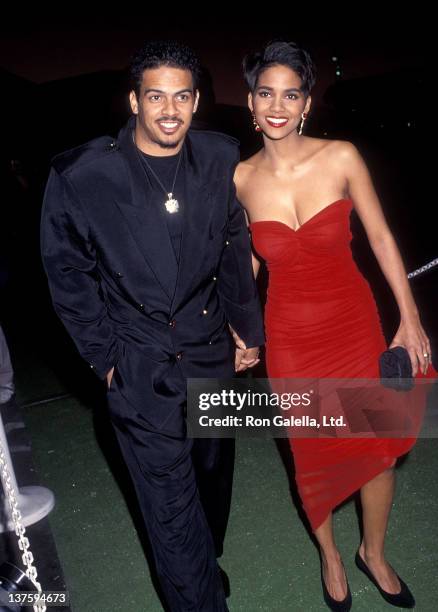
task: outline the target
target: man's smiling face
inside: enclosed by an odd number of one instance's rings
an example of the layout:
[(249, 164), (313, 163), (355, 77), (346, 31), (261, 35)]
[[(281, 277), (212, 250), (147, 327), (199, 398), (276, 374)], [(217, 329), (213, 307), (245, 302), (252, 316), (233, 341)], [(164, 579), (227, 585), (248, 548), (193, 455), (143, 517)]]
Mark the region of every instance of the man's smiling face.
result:
[(192, 75), (189, 70), (167, 66), (162, 66), (158, 68), (147, 69), (143, 72), (139, 95), (131, 90), (130, 97), (131, 110), (137, 117), (136, 137), (139, 148), (143, 145), (152, 152), (151, 147), (156, 150), (157, 155), (173, 154), (181, 144), (190, 126), (193, 114), (198, 106), (199, 92), (194, 90)]

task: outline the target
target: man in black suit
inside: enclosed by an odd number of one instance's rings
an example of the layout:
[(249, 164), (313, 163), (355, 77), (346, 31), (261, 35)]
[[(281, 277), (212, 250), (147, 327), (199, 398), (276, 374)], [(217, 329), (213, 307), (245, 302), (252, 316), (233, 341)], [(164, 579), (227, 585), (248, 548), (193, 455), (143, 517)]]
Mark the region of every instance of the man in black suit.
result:
[[(186, 378), (193, 377), (225, 378), (258, 362), (258, 346), (264, 342), (262, 319), (251, 265), (250, 244), (243, 211), (235, 197), (233, 171), (238, 159), (238, 141), (221, 134), (188, 130), (199, 99), (197, 85), (199, 62), (191, 50), (175, 42), (147, 43), (131, 63), (134, 85), (129, 97), (133, 115), (115, 140), (104, 136), (54, 158), (45, 196), (42, 219), (42, 254), (54, 306), (82, 356), (101, 379), (107, 379), (109, 412), (123, 455), (135, 486), (154, 554), (157, 571), (170, 610), (222, 611), (227, 609), (216, 558), (221, 552), (230, 501), (234, 448), (227, 440), (189, 440), (185, 434)], [(228, 327), (236, 332), (237, 348)]]

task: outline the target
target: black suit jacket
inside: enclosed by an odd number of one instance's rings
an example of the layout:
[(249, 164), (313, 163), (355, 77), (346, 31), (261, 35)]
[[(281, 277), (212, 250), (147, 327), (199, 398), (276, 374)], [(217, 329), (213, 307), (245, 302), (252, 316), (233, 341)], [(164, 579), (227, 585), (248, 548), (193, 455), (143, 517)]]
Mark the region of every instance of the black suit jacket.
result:
[[(221, 377), (233, 375), (233, 346), (227, 326), (228, 321), (249, 347), (264, 344), (262, 316), (251, 264), (249, 237), (242, 208), (236, 199), (232, 176), (238, 157), (238, 141), (221, 134), (189, 130), (184, 143), (184, 161), (180, 170), (185, 172), (184, 218), (179, 266), (175, 257), (166, 222), (149, 200), (151, 188), (132, 139), (133, 116), (116, 139), (102, 137), (57, 156), (53, 161), (43, 204), (41, 235), (42, 255), (54, 306), (82, 356), (101, 378), (116, 364), (116, 382), (136, 405), (171, 394), (165, 382), (179, 373), (183, 377)], [(155, 379), (158, 367), (160, 384)]]

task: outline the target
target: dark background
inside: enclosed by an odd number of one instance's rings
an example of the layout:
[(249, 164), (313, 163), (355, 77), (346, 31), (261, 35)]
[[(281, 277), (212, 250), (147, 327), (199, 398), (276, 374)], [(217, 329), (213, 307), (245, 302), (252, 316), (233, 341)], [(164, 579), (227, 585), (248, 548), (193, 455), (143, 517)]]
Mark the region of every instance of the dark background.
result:
[[(262, 7), (245, 20), (236, 21), (230, 8), (225, 18), (216, 7), (214, 16), (203, 21), (184, 18), (185, 6), (174, 9), (165, 7), (156, 14), (140, 15), (131, 9), (127, 15), (50, 18), (26, 14), (5, 19), (1, 28), (0, 59), (2, 137), (1, 141), (0, 278), (0, 321), (8, 337), (12, 358), (31, 348), (34, 353), (68, 382), (83, 367), (52, 310), (39, 255), (39, 220), (44, 187), (52, 155), (103, 134), (115, 135), (128, 116), (126, 67), (130, 57), (144, 41), (153, 38), (175, 38), (192, 46), (200, 55), (205, 68), (201, 89), (201, 103), (194, 127), (224, 131), (240, 139), (243, 158), (259, 148), (262, 138), (253, 132), (240, 65), (244, 54), (279, 36), (295, 41), (310, 50), (318, 67), (318, 80), (313, 95), (313, 107), (306, 125), (306, 135), (350, 140), (360, 149), (369, 166), (386, 215), (401, 250), (408, 272), (438, 256), (433, 220), (434, 201), (426, 168), (428, 123), (423, 116), (430, 78), (425, 68), (427, 56), (424, 22), (420, 29), (411, 15), (402, 24), (393, 18), (383, 23), (377, 11), (368, 25), (359, 5), (351, 15), (339, 13), (317, 25), (311, 18), (317, 9), (310, 5), (303, 14), (284, 14), (284, 7)], [(353, 253), (374, 290), (388, 342), (399, 324), (397, 307), (367, 243), (361, 226), (353, 213)], [(411, 282), (425, 329), (436, 347), (437, 268)], [(263, 293), (264, 277), (260, 281)]]

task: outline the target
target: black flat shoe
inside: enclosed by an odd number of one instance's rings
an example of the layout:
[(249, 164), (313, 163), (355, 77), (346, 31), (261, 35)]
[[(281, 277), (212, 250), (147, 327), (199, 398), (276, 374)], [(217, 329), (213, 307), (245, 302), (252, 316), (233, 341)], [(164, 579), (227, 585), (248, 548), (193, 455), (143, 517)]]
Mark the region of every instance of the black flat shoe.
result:
[(328, 591), (325, 583), (323, 575), (322, 564), (321, 565), (321, 580), (324, 600), (327, 606), (334, 612), (349, 612), (352, 606), (352, 598), (350, 588), (347, 579), (347, 594), (343, 600), (337, 600), (332, 597)]
[(391, 605), (403, 608), (415, 608), (415, 600), (413, 595), (407, 586), (397, 573), (396, 574), (400, 582), (401, 588), (400, 592), (396, 594), (392, 594), (387, 592), (382, 589), (373, 575), (367, 565), (358, 552), (357, 551), (355, 558), (355, 562), (357, 566), (370, 580), (376, 587), (384, 599)]

